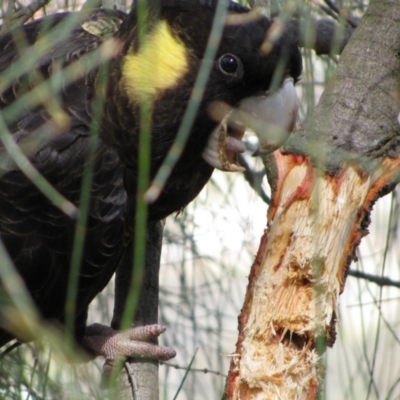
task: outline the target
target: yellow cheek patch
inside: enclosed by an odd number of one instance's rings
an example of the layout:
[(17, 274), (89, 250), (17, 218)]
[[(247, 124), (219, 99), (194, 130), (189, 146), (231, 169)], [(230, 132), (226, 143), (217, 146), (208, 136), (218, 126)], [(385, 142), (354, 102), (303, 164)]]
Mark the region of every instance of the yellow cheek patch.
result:
[(125, 89), (130, 99), (135, 102), (147, 99), (152, 100), (163, 91), (167, 89), (171, 89), (177, 86), (184, 75), (188, 70), (188, 50), (180, 40), (172, 35), (171, 31), (166, 21), (161, 21), (152, 30), (148, 35), (137, 53), (131, 54), (127, 54), (124, 58), (122, 65), (122, 72), (124, 80)]

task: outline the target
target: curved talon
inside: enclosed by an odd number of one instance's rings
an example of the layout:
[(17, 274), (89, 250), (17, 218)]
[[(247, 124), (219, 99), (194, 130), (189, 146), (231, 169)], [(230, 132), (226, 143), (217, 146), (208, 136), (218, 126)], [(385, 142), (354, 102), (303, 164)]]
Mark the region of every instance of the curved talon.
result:
[(163, 326), (156, 324), (131, 328), (125, 331), (117, 331), (108, 326), (97, 324), (87, 326), (83, 343), (85, 347), (97, 356), (102, 356), (109, 360), (126, 357), (141, 358), (147, 358), (156, 359), (160, 361), (166, 361), (176, 356), (175, 350), (149, 342), (148, 341), (157, 337), (167, 329)]

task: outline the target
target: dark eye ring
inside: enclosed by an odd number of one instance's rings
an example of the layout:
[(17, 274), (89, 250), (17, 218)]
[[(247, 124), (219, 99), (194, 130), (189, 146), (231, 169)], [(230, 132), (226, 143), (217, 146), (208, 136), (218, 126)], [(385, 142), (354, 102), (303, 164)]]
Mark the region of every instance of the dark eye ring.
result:
[(243, 76), (243, 65), (239, 57), (235, 55), (230, 53), (226, 53), (219, 58), (218, 65), (220, 72), (224, 75), (231, 81), (239, 81)]

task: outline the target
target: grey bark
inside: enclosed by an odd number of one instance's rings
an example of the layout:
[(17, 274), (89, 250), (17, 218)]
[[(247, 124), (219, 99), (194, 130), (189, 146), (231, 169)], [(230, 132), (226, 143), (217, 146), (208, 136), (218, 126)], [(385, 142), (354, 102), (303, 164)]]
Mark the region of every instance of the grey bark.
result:
[(315, 161), (322, 156), (326, 163), (328, 171), (333, 172), (346, 161), (360, 160), (366, 171), (376, 167), (376, 163), (386, 156), (398, 157), (400, 149), (400, 127), (398, 118), (400, 109), (400, 4), (397, 0), (387, 1), (374, 0), (370, 5), (348, 45), (344, 50), (334, 79), (327, 87), (313, 113), (312, 118), (308, 118), (300, 131), (291, 137), (285, 146), (286, 150), (312, 155)]
[[(298, 384), (298, 399), (317, 399), (320, 382), (313, 361), (309, 365), (308, 380), (284, 380), (291, 372), (300, 373), (293, 363), (287, 369), (281, 368), (282, 381), (274, 381), (276, 375), (268, 370), (267, 377), (258, 375), (259, 370), (266, 371), (265, 362), (258, 371), (259, 363), (251, 364), (251, 344), (257, 344), (257, 354), (263, 354), (276, 344), (289, 351), (321, 351), (319, 336), (332, 345), (335, 337), (336, 315), (331, 312), (330, 329), (315, 330), (312, 336), (305, 336), (303, 326), (278, 329), (270, 323), (261, 326), (255, 315), (264, 317), (265, 297), (257, 297), (263, 285), (269, 284), (268, 290), (277, 286), (275, 280), (259, 280), (261, 267), (269, 266), (271, 271), (284, 271), (284, 263), (293, 267), (286, 282), (294, 282), (294, 267), (303, 271), (309, 259), (316, 272), (302, 275), (316, 277), (329, 262), (341, 256), (342, 266), (324, 270), (340, 283), (338, 294), (344, 289), (345, 273), (355, 254), (355, 250), (361, 239), (367, 232), (370, 211), (375, 200), (393, 188), (400, 178), (400, 2), (396, 0), (372, 0), (361, 22), (342, 54), (335, 77), (327, 86), (318, 105), (299, 131), (292, 135), (282, 151), (266, 157), (266, 167), (273, 192), (272, 208), (269, 212), (269, 228), (265, 233), (249, 279), (248, 291), (239, 321), (239, 338), (226, 387), (225, 399), (262, 398), (295, 398), (282, 395)], [(324, 249), (325, 243), (318, 243), (318, 233), (314, 241), (312, 229), (308, 237), (300, 230), (293, 232), (292, 227), (296, 212), (307, 220), (299, 228), (313, 226), (317, 233), (325, 231), (337, 238), (344, 237), (342, 254), (336, 251), (323, 258), (315, 249)], [(323, 222), (326, 214), (320, 214), (322, 218), (314, 218), (321, 203), (328, 210), (338, 214), (336, 230)], [(295, 181), (294, 177), (286, 179), (291, 171), (299, 171), (299, 165), (307, 171), (303, 183)], [(301, 321), (311, 303), (305, 301), (294, 317), (286, 321)], [(347, 208), (356, 214), (351, 221), (338, 211)], [(281, 390), (276, 396), (263, 396), (262, 392), (272, 388)], [(280, 360), (287, 360), (280, 348), (280, 357), (271, 357), (273, 367)], [(296, 249), (294, 243), (303, 243), (308, 239), (312, 246)], [(284, 311), (298, 302), (281, 301)], [(279, 245), (284, 247), (281, 259), (276, 253)], [(304, 340), (311, 338), (310, 347), (306, 348)], [(318, 304), (329, 304), (326, 300), (319, 299)], [(270, 342), (266, 333), (270, 329), (272, 333)], [(303, 282), (299, 281), (296, 288), (307, 282), (309, 277)], [(271, 320), (279, 313), (274, 308)], [(347, 185), (346, 191), (340, 191), (341, 186)], [(252, 307), (257, 303), (258, 315)], [(285, 336), (290, 338), (286, 347)], [(307, 365), (304, 357), (301, 366)], [(333, 207), (328, 208), (331, 198)], [(321, 290), (318, 295), (326, 296)], [(344, 196), (337, 201), (340, 194)]]

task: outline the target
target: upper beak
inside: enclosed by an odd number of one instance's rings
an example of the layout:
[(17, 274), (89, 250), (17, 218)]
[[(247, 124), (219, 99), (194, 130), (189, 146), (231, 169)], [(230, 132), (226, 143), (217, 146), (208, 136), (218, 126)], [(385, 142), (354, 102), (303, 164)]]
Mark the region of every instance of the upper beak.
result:
[[(246, 129), (250, 129), (258, 136), (259, 146), (253, 155), (261, 155), (269, 153), (279, 148), (285, 143), (295, 126), (298, 113), (298, 101), (292, 78), (287, 78), (281, 88), (272, 95), (267, 94), (243, 99), (237, 108), (228, 110), (222, 106), (224, 116), (220, 123), (211, 135), (207, 146), (202, 155), (205, 160), (214, 167), (226, 171), (242, 171), (243, 167), (238, 164), (237, 155), (245, 151), (245, 147), (241, 140)], [(221, 109), (213, 114), (221, 114)]]
[(255, 132), (259, 140), (259, 146), (253, 156), (267, 154), (281, 147), (287, 140), (295, 126), (298, 114), (298, 100), (294, 85), (292, 78), (285, 80), (281, 88), (275, 94), (249, 98), (243, 100), (240, 105), (238, 111), (241, 119), (247, 128)]

